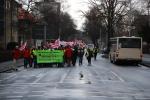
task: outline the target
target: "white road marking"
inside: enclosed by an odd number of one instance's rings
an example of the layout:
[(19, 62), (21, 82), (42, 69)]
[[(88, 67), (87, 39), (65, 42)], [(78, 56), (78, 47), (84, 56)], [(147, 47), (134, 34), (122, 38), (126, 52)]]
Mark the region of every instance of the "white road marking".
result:
[(39, 74), (38, 77), (33, 83), (36, 83), (44, 77), (48, 72), (44, 74)]
[(11, 75), (10, 76), (3, 79), (2, 80), (2, 81), (7, 80), (17, 75), (15, 74)]
[(33, 97), (42, 96), (44, 95), (29, 95), (26, 97)]
[(121, 82), (125, 82), (125, 80), (119, 76), (119, 75), (112, 71), (110, 72), (115, 75)]
[(8, 96), (5, 98), (22, 98), (24, 96)]
[(64, 80), (68, 74), (70, 70), (68, 70), (61, 78), (60, 82), (58, 83), (63, 83)]

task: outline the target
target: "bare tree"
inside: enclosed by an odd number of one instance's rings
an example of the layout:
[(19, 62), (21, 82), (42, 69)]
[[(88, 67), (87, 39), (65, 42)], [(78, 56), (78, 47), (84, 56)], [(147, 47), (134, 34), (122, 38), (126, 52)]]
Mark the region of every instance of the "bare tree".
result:
[(116, 27), (121, 25), (117, 25), (121, 23), (121, 21), (123, 21), (124, 16), (126, 16), (128, 14), (129, 10), (129, 3), (131, 2), (127, 1), (111, 0), (89, 0), (89, 5), (90, 3), (93, 8), (94, 6), (96, 10), (97, 8), (97, 15), (99, 15), (99, 17), (103, 17), (103, 24), (107, 25), (106, 26), (107, 32), (105, 33), (107, 38), (107, 42), (108, 52), (109, 50), (110, 45), (109, 38), (115, 36), (115, 28), (118, 28)]
[(28, 12), (31, 12), (32, 11), (32, 7), (36, 4), (34, 3), (40, 0), (18, 0), (19, 3), (23, 5), (24, 9)]
[(99, 14), (96, 8), (94, 7), (89, 10), (91, 11), (86, 12), (82, 12), (86, 18), (86, 22), (84, 24), (84, 30), (87, 34), (88, 32), (88, 34), (92, 40), (95, 45), (97, 44), (97, 40), (99, 39), (100, 35), (100, 30), (102, 27), (102, 23), (103, 19), (102, 15), (100, 18), (100, 15), (97, 14)]

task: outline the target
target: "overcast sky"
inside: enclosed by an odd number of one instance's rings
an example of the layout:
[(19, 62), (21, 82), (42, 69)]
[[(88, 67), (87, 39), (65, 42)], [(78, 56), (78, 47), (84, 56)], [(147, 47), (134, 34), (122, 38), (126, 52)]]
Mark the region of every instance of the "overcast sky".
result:
[(67, 0), (68, 5), (69, 3), (69, 9), (68, 7), (67, 12), (71, 15), (75, 22), (77, 26), (77, 29), (81, 29), (82, 27), (82, 25), (85, 19), (83, 18), (83, 14), (79, 11), (83, 10), (81, 11), (87, 11), (88, 9), (88, 3), (87, 5), (88, 0)]
[[(83, 11), (83, 12), (88, 10), (88, 1), (90, 0), (57, 0), (61, 2), (61, 1), (65, 1), (67, 2), (61, 5), (68, 6), (70, 6), (66, 8), (68, 9), (63, 9), (70, 14), (74, 20), (76, 25), (77, 25), (77, 29), (81, 29), (82, 27), (82, 25), (85, 20), (85, 18), (84, 18), (82, 13), (80, 12)], [(137, 3), (140, 3), (138, 2), (142, 0), (140, 0), (135, 0), (137, 5)]]

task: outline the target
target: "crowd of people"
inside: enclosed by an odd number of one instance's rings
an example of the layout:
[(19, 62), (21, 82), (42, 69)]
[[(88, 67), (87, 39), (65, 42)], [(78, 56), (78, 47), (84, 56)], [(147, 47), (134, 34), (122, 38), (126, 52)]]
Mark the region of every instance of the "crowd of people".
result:
[[(64, 53), (63, 58), (63, 62), (61, 64), (57, 64), (57, 65), (62, 66), (68, 66), (68, 67), (72, 66), (76, 66), (77, 60), (78, 58), (78, 63), (80, 67), (83, 63), (83, 55), (84, 57), (84, 54), (87, 59), (89, 67), (91, 64), (91, 59), (93, 56), (95, 61), (96, 59), (96, 57), (98, 52), (98, 48), (96, 47), (95, 47), (92, 49), (88, 48), (87, 46), (87, 48), (77, 45), (73, 46), (69, 46), (69, 45), (67, 46), (60, 46), (60, 47), (56, 49), (59, 50), (63, 50)], [(16, 71), (18, 70), (17, 67), (18, 59), (21, 57), (23, 57), (24, 61), (24, 67), (25, 69), (29, 67), (33, 67), (35, 68), (40, 66), (42, 64), (38, 64), (37, 61), (37, 57), (35, 52), (33, 51), (38, 50), (49, 50), (49, 48), (45, 48), (41, 47), (37, 48), (32, 47), (34, 48), (25, 47), (25, 49), (21, 51), (19, 49), (17, 45), (16, 47), (13, 51), (13, 65), (12, 69)], [(53, 50), (55, 50), (54, 48)]]

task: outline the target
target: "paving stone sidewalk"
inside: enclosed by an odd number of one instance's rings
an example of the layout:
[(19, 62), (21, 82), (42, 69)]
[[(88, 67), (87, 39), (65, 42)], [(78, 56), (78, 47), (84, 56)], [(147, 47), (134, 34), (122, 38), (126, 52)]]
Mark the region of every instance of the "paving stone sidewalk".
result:
[[(11, 69), (13, 64), (13, 61), (8, 61), (0, 63), (0, 72), (3, 72)], [(23, 66), (23, 59), (19, 59), (17, 65), (18, 67)]]

